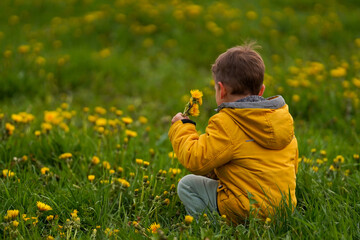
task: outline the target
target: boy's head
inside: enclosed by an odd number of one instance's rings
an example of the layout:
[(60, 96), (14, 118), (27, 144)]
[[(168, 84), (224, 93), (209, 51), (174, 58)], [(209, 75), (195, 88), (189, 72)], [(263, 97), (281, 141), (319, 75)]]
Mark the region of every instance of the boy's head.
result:
[(257, 95), (260, 91), (263, 85), (265, 66), (261, 56), (253, 49), (257, 47), (253, 43), (242, 46), (237, 46), (229, 49), (218, 57), (212, 67), (212, 71), (215, 83), (221, 82), (227, 89), (230, 94), (237, 95)]

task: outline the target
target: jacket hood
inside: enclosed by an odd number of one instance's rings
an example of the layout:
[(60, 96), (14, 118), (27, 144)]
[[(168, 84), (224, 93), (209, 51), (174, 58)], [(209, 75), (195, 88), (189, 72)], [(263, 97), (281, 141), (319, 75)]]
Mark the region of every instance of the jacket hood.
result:
[(228, 102), (221, 104), (216, 111), (227, 113), (233, 120), (250, 138), (262, 146), (269, 149), (282, 149), (290, 143), (294, 137), (294, 132), (293, 119), (288, 110), (288, 106), (282, 96), (275, 96), (267, 98), (266, 99), (258, 96), (251, 96), (235, 102)]

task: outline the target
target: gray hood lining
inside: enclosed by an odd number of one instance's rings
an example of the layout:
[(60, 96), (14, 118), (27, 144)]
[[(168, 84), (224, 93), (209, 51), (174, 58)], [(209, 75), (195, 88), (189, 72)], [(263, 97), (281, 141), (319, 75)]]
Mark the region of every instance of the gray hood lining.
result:
[(216, 110), (217, 111), (219, 111), (224, 108), (254, 108), (258, 109), (262, 108), (267, 109), (277, 109), (282, 107), (286, 104), (284, 99), (281, 95), (277, 95), (264, 99), (260, 99), (259, 97), (259, 101), (254, 102), (242, 101), (241, 100), (236, 102), (227, 102), (220, 104)]

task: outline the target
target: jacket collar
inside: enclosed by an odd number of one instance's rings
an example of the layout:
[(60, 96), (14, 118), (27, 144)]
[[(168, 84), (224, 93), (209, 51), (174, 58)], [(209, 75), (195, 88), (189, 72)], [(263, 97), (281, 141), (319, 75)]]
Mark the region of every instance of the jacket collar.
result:
[(273, 109), (277, 109), (282, 107), (286, 104), (284, 99), (281, 95), (278, 95), (267, 98), (265, 98), (258, 96), (259, 97), (254, 96), (250, 96), (239, 100), (235, 102), (226, 102), (219, 105), (218, 108), (214, 110), (218, 112), (222, 109), (225, 108), (258, 108)]

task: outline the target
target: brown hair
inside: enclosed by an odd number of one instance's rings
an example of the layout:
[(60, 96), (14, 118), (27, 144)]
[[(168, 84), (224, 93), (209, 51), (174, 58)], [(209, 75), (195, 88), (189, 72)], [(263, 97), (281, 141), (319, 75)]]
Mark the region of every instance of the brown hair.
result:
[(259, 47), (253, 42), (241, 46), (237, 46), (229, 49), (218, 57), (215, 62), (212, 66), (212, 72), (215, 79), (216, 83), (222, 82), (225, 86), (231, 88), (227, 90), (229, 90), (231, 94), (237, 94), (241, 95), (248, 94), (257, 95), (259, 92), (262, 86), (264, 78), (265, 66), (262, 58), (254, 49)]

